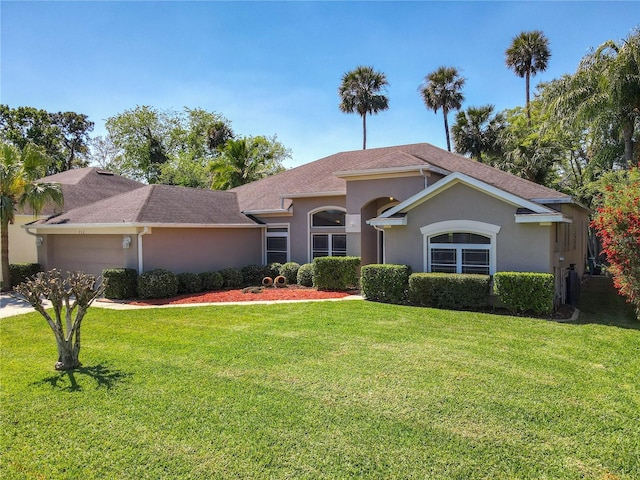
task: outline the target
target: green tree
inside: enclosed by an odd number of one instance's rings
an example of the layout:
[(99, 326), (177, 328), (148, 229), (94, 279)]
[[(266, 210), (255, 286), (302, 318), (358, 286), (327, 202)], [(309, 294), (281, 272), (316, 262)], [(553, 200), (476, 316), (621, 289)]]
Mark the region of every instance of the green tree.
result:
[(66, 112), (50, 113), (44, 110), (28, 107), (11, 108), (6, 105), (0, 105), (0, 139), (12, 143), (22, 150), (29, 142), (41, 147), (52, 160), (47, 173), (52, 174), (87, 165), (87, 156), (89, 149), (89, 134), (93, 129), (94, 125), (86, 115), (73, 112)]
[(426, 107), (437, 113), (438, 109), (442, 109), (444, 120), (444, 124), (448, 151), (451, 151), (451, 147), (448, 120), (448, 113), (452, 110), (459, 110), (464, 100), (464, 96), (461, 91), (465, 81), (456, 68), (452, 67), (441, 66), (436, 70), (427, 75), (423, 83), (419, 89)]
[(540, 101), (535, 99), (530, 106), (530, 119), (521, 107), (504, 112), (505, 127), (500, 131), (499, 140), (502, 156), (495, 160), (494, 166), (536, 183), (554, 188), (556, 187), (556, 166), (562, 155), (561, 144), (554, 131), (544, 128), (546, 119)]
[(493, 116), (494, 108), (493, 104), (479, 107), (470, 107), (465, 111), (460, 111), (456, 116), (456, 121), (452, 128), (452, 130), (456, 152), (467, 155), (481, 163), (483, 162), (483, 154), (492, 157), (499, 156), (499, 134), (504, 127), (501, 113)]
[(4, 142), (0, 145), (0, 228), (2, 275), (3, 281), (2, 290), (8, 291), (12, 288), (9, 270), (9, 243), (8, 232), (9, 224), (14, 223), (16, 209), (29, 207), (36, 216), (49, 201), (61, 205), (63, 201), (62, 191), (59, 184), (38, 182), (36, 181), (45, 176), (51, 160), (47, 157), (42, 148), (29, 143), (20, 151), (15, 145)]
[(511, 44), (505, 53), (506, 57), (505, 64), (510, 68), (521, 78), (525, 78), (526, 92), (526, 112), (527, 118), (530, 122), (530, 77), (546, 70), (550, 56), (549, 41), (542, 32), (538, 30), (527, 32), (522, 32), (517, 36), (513, 38)]
[(357, 68), (344, 74), (338, 92), (341, 100), (339, 107), (342, 112), (349, 113), (357, 113), (362, 117), (363, 135), (363, 149), (366, 149), (367, 134), (366, 130), (366, 120), (367, 114), (376, 114), (389, 108), (389, 101), (387, 96), (383, 93), (388, 85), (388, 82), (384, 73), (374, 71), (373, 67), (369, 66), (358, 66)]
[(275, 137), (269, 138), (263, 136), (242, 138), (235, 140), (229, 140), (221, 151), (221, 155), (209, 165), (214, 176), (211, 188), (226, 190), (278, 173), (284, 170), (282, 163), (286, 158), (290, 158), (291, 154)]

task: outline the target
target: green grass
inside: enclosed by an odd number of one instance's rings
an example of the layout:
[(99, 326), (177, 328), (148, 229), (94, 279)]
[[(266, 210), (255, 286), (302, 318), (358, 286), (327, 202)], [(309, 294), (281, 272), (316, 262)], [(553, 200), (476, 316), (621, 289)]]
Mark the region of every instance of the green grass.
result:
[[(535, 319), (385, 305), (366, 302), (319, 303), (114, 311), (92, 308), (84, 322), (82, 369), (70, 374), (54, 372), (55, 346), (45, 321), (35, 313), (0, 320), (0, 478), (90, 479), (261, 478), (505, 478), (640, 479), (640, 331), (622, 302), (605, 311), (585, 304), (582, 324), (564, 324)], [(609, 296), (606, 284), (589, 286)]]

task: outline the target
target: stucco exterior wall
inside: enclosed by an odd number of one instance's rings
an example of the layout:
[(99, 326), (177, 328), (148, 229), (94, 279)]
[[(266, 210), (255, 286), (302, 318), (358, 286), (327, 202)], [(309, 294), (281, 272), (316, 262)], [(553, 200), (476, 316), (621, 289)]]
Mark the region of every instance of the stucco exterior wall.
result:
[(465, 185), (457, 184), (440, 193), (407, 213), (407, 225), (385, 229), (386, 263), (410, 265), (415, 272), (424, 271), (424, 261), (425, 257), (424, 240), (420, 228), (437, 222), (455, 220), (469, 220), (483, 222), (502, 227), (496, 237), (496, 271), (527, 271), (552, 273), (550, 237), (550, 226), (541, 226), (537, 224), (516, 224), (514, 217), (516, 207)]
[[(20, 263), (34, 263), (38, 261), (37, 252), (35, 241), (35, 237), (26, 233), (22, 225), (32, 222), (37, 218), (31, 215), (15, 215), (14, 224), (9, 225), (8, 233), (9, 237), (9, 264)], [(0, 282), (2, 279), (2, 274), (0, 269)]]
[(252, 264), (262, 264), (262, 230), (258, 228), (206, 228), (198, 229), (176, 228), (153, 228), (152, 233), (143, 236), (143, 271), (148, 271), (159, 268), (163, 268), (176, 273), (188, 272), (197, 273), (208, 271), (215, 271), (225, 268), (239, 268)]

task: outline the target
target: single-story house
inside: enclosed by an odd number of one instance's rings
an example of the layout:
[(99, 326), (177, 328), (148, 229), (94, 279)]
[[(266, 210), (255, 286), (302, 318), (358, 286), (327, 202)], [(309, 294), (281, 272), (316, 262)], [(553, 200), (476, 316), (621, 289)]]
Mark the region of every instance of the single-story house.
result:
[[(555, 273), (558, 299), (562, 299), (566, 272), (571, 266), (582, 276), (586, 262), (588, 210), (569, 196), (426, 143), (338, 153), (225, 192), (159, 185), (127, 184), (126, 190), (68, 209), (23, 227), (37, 238), (38, 260), (46, 269), (83, 270), (97, 275), (106, 267), (131, 267), (141, 272), (161, 267), (177, 272), (197, 272), (264, 263), (293, 261), (304, 264), (319, 256), (361, 256), (363, 264), (390, 263), (409, 265), (414, 271), (494, 274), (499, 271), (526, 271)], [(81, 169), (46, 178), (57, 182), (66, 175), (102, 175), (102, 180), (122, 182), (122, 177), (101, 173), (95, 169)]]

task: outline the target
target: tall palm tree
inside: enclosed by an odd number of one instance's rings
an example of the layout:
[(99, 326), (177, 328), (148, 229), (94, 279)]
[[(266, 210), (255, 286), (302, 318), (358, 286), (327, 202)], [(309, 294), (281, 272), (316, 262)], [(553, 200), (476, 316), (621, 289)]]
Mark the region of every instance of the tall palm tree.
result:
[(453, 67), (442, 66), (425, 77), (425, 80), (420, 89), (424, 102), (427, 108), (435, 112), (442, 108), (448, 151), (451, 151), (450, 136), (448, 122), (448, 113), (452, 110), (459, 110), (464, 100), (464, 96), (461, 91), (466, 79), (461, 77), (457, 69)]
[(13, 145), (3, 142), (0, 146), (0, 224), (1, 258), (3, 283), (2, 290), (7, 292), (12, 288), (9, 270), (9, 250), (8, 227), (14, 220), (17, 208), (29, 206), (35, 215), (41, 212), (47, 202), (51, 201), (59, 205), (63, 202), (62, 190), (59, 184), (51, 183), (38, 183), (37, 179), (44, 177), (51, 162), (41, 149), (31, 144), (27, 144), (21, 151)]
[(456, 152), (467, 155), (481, 163), (483, 162), (483, 154), (492, 155), (497, 154), (499, 150), (498, 143), (499, 134), (504, 127), (502, 117), (500, 114), (493, 116), (494, 105), (487, 105), (479, 107), (470, 107), (465, 111), (458, 112), (455, 123), (452, 128)]
[(341, 99), (339, 106), (340, 110), (346, 113), (352, 113), (356, 112), (362, 117), (363, 131), (363, 149), (366, 149), (366, 118), (367, 114), (376, 114), (389, 108), (389, 101), (387, 96), (382, 93), (389, 84), (384, 73), (374, 71), (373, 67), (369, 66), (358, 66), (357, 68), (344, 74), (338, 91)]
[(542, 32), (538, 30), (527, 32), (522, 32), (517, 36), (513, 38), (511, 44), (505, 53), (506, 57), (505, 63), (510, 68), (521, 78), (525, 78), (526, 88), (526, 111), (528, 120), (530, 121), (530, 112), (529, 108), (530, 98), (530, 77), (546, 70), (550, 56), (549, 41)]

